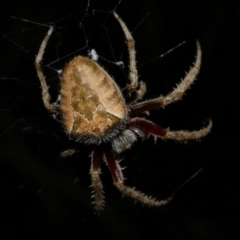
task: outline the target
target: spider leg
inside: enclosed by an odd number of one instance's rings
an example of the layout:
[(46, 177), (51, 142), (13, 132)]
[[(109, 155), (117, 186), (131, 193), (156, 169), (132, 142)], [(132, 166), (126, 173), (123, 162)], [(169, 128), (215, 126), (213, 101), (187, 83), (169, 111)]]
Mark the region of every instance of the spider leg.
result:
[(141, 98), (144, 95), (146, 87), (144, 86), (145, 84), (140, 82), (140, 87), (138, 91), (137, 89), (139, 86), (138, 80), (138, 74), (136, 66), (136, 59), (135, 42), (131, 34), (126, 25), (116, 12), (113, 12), (114, 17), (117, 19), (122, 28), (126, 38), (127, 42), (128, 49), (129, 55), (129, 75), (130, 85), (129, 85), (123, 90), (123, 94), (126, 95), (130, 95), (131, 93), (136, 91), (137, 98)]
[(132, 116), (136, 116), (141, 113), (147, 111), (158, 108), (163, 107), (181, 99), (186, 90), (191, 86), (196, 78), (197, 74), (199, 73), (201, 61), (201, 50), (199, 42), (198, 41), (196, 42), (197, 48), (197, 54), (196, 59), (194, 64), (190, 69), (183, 80), (177, 86), (173, 91), (166, 96), (162, 96), (146, 101), (135, 104), (130, 107), (130, 115)]
[(71, 148), (66, 150), (62, 152), (61, 152), (60, 156), (64, 158), (66, 157), (70, 157), (71, 156), (77, 152), (78, 152), (78, 150), (73, 148)]
[(105, 152), (105, 158), (113, 178), (114, 184), (122, 194), (132, 198), (136, 200), (137, 201), (149, 206), (155, 206), (157, 207), (162, 206), (168, 203), (172, 198), (172, 197), (166, 198), (168, 199), (158, 201), (151, 197), (147, 196), (144, 194), (134, 189), (124, 185), (124, 180), (121, 168), (118, 162), (115, 160), (113, 155), (111, 151), (110, 150)]
[(98, 150), (96, 150), (92, 153), (91, 160), (91, 165), (90, 172), (92, 184), (93, 190), (94, 188), (95, 208), (98, 212), (99, 211), (103, 210), (104, 204), (103, 188), (100, 177), (101, 171), (100, 166), (100, 162), (102, 158), (102, 152)]
[(42, 90), (42, 96), (44, 104), (45, 107), (50, 111), (57, 111), (57, 106), (54, 104), (50, 103), (50, 99), (51, 99), (50, 95), (48, 91), (48, 88), (45, 77), (42, 70), (41, 62), (43, 57), (44, 51), (47, 45), (49, 39), (54, 29), (52, 26), (51, 26), (44, 38), (42, 42), (38, 53), (35, 60), (35, 65), (40, 82)]
[(142, 98), (146, 92), (146, 85), (145, 83), (141, 81), (139, 85), (139, 89), (134, 90), (136, 91), (130, 92), (129, 91), (128, 86), (123, 89), (122, 88), (122, 93), (126, 102), (128, 105), (133, 103)]
[(176, 131), (172, 131), (168, 129), (163, 128), (148, 120), (141, 118), (134, 118), (130, 120), (129, 128), (134, 132), (138, 133), (138, 129), (140, 129), (140, 132), (143, 132), (145, 136), (153, 135), (155, 137), (159, 137), (167, 139), (171, 139), (181, 141), (197, 139), (201, 138), (207, 135), (210, 131), (212, 127), (212, 121), (210, 120), (207, 126), (199, 130), (195, 131), (182, 131), (184, 130)]

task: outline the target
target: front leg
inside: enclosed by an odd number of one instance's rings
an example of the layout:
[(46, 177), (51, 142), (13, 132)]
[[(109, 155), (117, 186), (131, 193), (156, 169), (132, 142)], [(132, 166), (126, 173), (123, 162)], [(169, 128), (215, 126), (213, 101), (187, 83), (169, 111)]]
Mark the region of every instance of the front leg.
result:
[(133, 104), (135, 102), (139, 100), (143, 97), (146, 92), (146, 84), (144, 82), (140, 81), (139, 88), (140, 89), (129, 90), (128, 86), (123, 89), (122, 88), (122, 93), (127, 104), (130, 105), (128, 104)]
[(35, 60), (35, 65), (38, 76), (40, 81), (42, 92), (42, 97), (44, 104), (44, 105), (48, 110), (52, 112), (57, 111), (57, 106), (54, 104), (50, 103), (51, 98), (49, 93), (48, 88), (45, 77), (43, 73), (41, 63), (45, 49), (49, 40), (50, 36), (51, 36), (54, 29), (55, 28), (51, 27), (50, 28), (47, 33), (42, 42), (38, 53)]
[(180, 100), (186, 91), (194, 82), (195, 81), (200, 69), (201, 59), (201, 48), (199, 43), (198, 41), (196, 42), (197, 48), (197, 54), (196, 59), (194, 64), (186, 75), (184, 79), (180, 82), (174, 90), (167, 95), (156, 98), (135, 104), (130, 107), (130, 116), (133, 117), (137, 116), (143, 112), (164, 107), (176, 101)]

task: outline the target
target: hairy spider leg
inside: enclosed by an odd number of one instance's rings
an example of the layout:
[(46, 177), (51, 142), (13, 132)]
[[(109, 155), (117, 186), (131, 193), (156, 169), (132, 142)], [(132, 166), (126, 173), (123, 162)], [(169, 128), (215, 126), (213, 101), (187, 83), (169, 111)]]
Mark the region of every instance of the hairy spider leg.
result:
[(101, 171), (100, 167), (100, 163), (103, 158), (103, 153), (99, 149), (94, 151), (93, 150), (91, 157), (91, 165), (90, 172), (93, 190), (94, 190), (94, 195), (92, 196), (96, 199), (95, 200), (94, 202), (96, 211), (100, 211), (103, 210), (104, 206), (104, 205), (103, 186), (100, 177)]
[(121, 26), (125, 35), (127, 41), (126, 42), (128, 47), (129, 57), (129, 75), (130, 85), (129, 85), (122, 90), (122, 92), (125, 98), (127, 103), (130, 103), (142, 98), (146, 91), (146, 84), (143, 82), (138, 83), (138, 73), (136, 65), (136, 57), (135, 42), (131, 34), (123, 20), (122, 20), (116, 12), (113, 12), (114, 17), (117, 19)]
[(35, 65), (40, 82), (42, 91), (42, 98), (45, 106), (48, 111), (54, 112), (58, 110), (56, 105), (51, 103), (50, 104), (51, 97), (49, 93), (48, 88), (45, 77), (43, 73), (41, 63), (45, 49), (54, 29), (52, 26), (49, 29), (42, 42), (38, 53), (35, 60)]
[(199, 130), (195, 131), (186, 131), (182, 130), (178, 131), (172, 131), (168, 129), (163, 128), (152, 122), (148, 120), (141, 118), (134, 118), (130, 120), (129, 128), (132, 130), (137, 133), (139, 128), (144, 134), (144, 136), (148, 136), (151, 135), (155, 137), (160, 137), (166, 139), (171, 139), (181, 141), (196, 139), (197, 139), (201, 138), (205, 136), (209, 133), (212, 126), (212, 122), (213, 121), (209, 120), (209, 124), (205, 127)]
[(170, 201), (171, 201), (172, 197), (170, 197), (164, 200), (160, 200), (160, 201), (146, 195), (134, 189), (124, 185), (124, 179), (121, 168), (119, 164), (115, 159), (112, 152), (109, 150), (104, 153), (107, 164), (110, 171), (111, 172), (114, 184), (122, 194), (134, 199), (137, 201), (149, 206), (153, 206), (158, 207), (165, 205)]
[(134, 104), (135, 105), (130, 106), (130, 110), (129, 111), (131, 117), (136, 116), (142, 113), (143, 112), (148, 111), (162, 107), (163, 107), (181, 99), (184, 94), (190, 87), (193, 83), (196, 78), (197, 74), (199, 73), (201, 61), (201, 50), (199, 42), (198, 41), (196, 42), (197, 48), (197, 52), (196, 59), (194, 64), (181, 82), (177, 86), (175, 89), (166, 96), (162, 96), (146, 101)]

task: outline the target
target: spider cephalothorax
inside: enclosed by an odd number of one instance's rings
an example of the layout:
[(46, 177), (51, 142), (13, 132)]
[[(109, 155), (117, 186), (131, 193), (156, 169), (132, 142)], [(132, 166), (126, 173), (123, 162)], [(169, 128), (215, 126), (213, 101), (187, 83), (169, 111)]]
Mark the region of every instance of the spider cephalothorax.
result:
[[(53, 31), (53, 27), (50, 28), (40, 47), (35, 63), (42, 90), (42, 96), (45, 107), (51, 112), (58, 112), (61, 114), (64, 126), (69, 137), (76, 141), (88, 144), (92, 144), (96, 146), (92, 154), (90, 174), (95, 195), (95, 207), (97, 211), (103, 210), (104, 200), (102, 189), (102, 184), (100, 178), (100, 162), (104, 157), (112, 175), (115, 186), (124, 194), (140, 202), (150, 206), (160, 206), (164, 205), (170, 201), (171, 197), (165, 200), (158, 201), (124, 185), (124, 179), (121, 168), (115, 158), (116, 155), (131, 147), (138, 137), (143, 138), (151, 135), (156, 138), (171, 139), (182, 141), (201, 138), (208, 134), (212, 126), (211, 120), (208, 126), (196, 131), (173, 131), (161, 127), (150, 121), (138, 116), (150, 110), (160, 108), (179, 100), (194, 81), (199, 71), (201, 60), (201, 51), (199, 43), (197, 41), (197, 54), (195, 63), (178, 86), (170, 93), (166, 96), (162, 96), (147, 101), (139, 102), (147, 90), (144, 82), (138, 82), (138, 75), (136, 67), (134, 39), (125, 24), (115, 11), (113, 14), (120, 24), (124, 32), (127, 42), (130, 60), (129, 75), (130, 84), (121, 90), (107, 72), (95, 62), (87, 57), (77, 56), (67, 64), (63, 71), (62, 75), (60, 95), (60, 104), (50, 103), (50, 96), (44, 75), (42, 71), (41, 62), (47, 43)], [(70, 149), (64, 152), (62, 156), (72, 155), (75, 151)]]

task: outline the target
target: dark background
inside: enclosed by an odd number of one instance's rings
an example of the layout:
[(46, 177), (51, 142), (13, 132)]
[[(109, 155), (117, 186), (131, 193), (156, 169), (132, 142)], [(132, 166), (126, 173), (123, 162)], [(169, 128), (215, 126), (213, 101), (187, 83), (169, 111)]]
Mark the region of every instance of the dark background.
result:
[[(60, 124), (52, 119), (43, 106), (33, 62), (42, 38), (47, 30), (44, 26), (22, 33), (22, 22), (5, 16), (10, 15), (48, 25), (53, 22), (56, 28), (56, 33), (51, 40), (44, 61), (49, 62), (56, 58), (56, 43), (60, 34), (63, 55), (80, 46), (86, 46), (86, 41), (80, 42), (76, 35), (78, 19), (85, 19), (84, 28), (90, 43), (80, 54), (87, 54), (87, 50), (94, 47), (102, 57), (114, 61), (104, 27), (111, 36), (115, 56), (127, 63), (127, 53), (122, 32), (115, 20), (109, 13), (117, 6), (117, 1), (91, 1), (87, 17), (83, 18), (86, 1), (71, 2), (47, 1), (6, 1), (0, 11), (1, 22), (0, 27), (1, 34), (17, 32), (11, 36), (19, 43), (15, 50), (6, 37), (1, 38), (0, 73), (1, 123), (0, 147), (1, 157), (1, 217), (3, 223), (0, 227), (1, 239), (76, 239), (151, 239), (219, 239), (239, 239), (239, 186), (239, 143), (240, 37), (240, 7), (233, 1), (211, 1), (207, 3), (200, 1), (122, 1), (116, 10), (124, 20), (135, 38), (140, 78), (147, 82), (148, 90), (146, 99), (168, 93), (179, 82), (194, 60), (195, 52), (195, 39), (199, 39), (203, 53), (202, 67), (197, 81), (187, 93), (182, 100), (162, 110), (152, 112), (149, 118), (160, 125), (174, 129), (199, 129), (210, 117), (213, 122), (212, 132), (199, 143), (194, 141), (185, 145), (169, 141), (158, 140), (155, 146), (152, 138), (136, 143), (123, 157), (122, 165), (127, 167), (123, 174), (127, 177), (127, 184), (157, 198), (166, 198), (199, 169), (203, 168), (202, 172), (177, 192), (172, 202), (161, 208), (152, 208), (144, 207), (121, 195), (113, 186), (111, 177), (105, 165), (102, 163), (103, 172), (101, 176), (104, 184), (106, 203), (105, 209), (99, 217), (94, 213), (91, 196), (89, 169), (91, 147), (79, 146), (79, 153), (68, 159), (60, 159), (59, 154), (71, 145), (64, 133)], [(122, 86), (127, 80), (127, 69), (121, 70), (101, 58), (100, 63)], [(184, 41), (184, 45), (161, 58), (155, 58)], [(52, 81), (51, 88), (52, 93), (56, 98), (57, 81)], [(54, 80), (53, 71), (46, 69), (47, 78)], [(66, 36), (63, 28), (64, 24), (70, 26), (72, 22)], [(56, 68), (63, 66), (68, 59), (63, 59)], [(19, 46), (23, 46), (28, 52), (21, 52)], [(28, 23), (24, 21), (24, 29), (28, 28)], [(24, 41), (28, 42), (30, 46), (24, 46)], [(76, 17), (67, 18), (78, 12)], [(92, 9), (98, 10), (94, 16)], [(33, 38), (33, 47), (29, 40)], [(12, 76), (15, 80), (9, 81)]]

